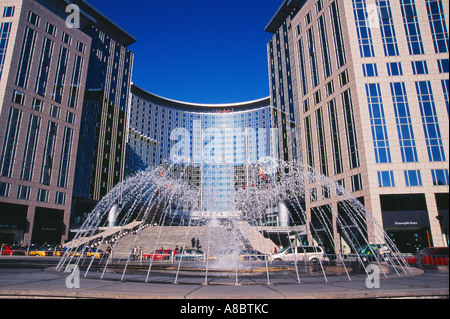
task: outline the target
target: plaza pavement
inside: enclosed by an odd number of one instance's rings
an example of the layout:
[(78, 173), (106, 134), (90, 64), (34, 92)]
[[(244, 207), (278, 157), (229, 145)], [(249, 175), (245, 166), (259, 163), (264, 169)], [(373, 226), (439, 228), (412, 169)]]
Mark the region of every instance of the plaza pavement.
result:
[(352, 299), (385, 298), (449, 298), (449, 275), (448, 266), (424, 271), (413, 267), (413, 274), (399, 276), (394, 274), (380, 279), (380, 288), (370, 289), (366, 287), (366, 275), (351, 276), (351, 281), (342, 276), (330, 276), (327, 283), (320, 277), (309, 278), (301, 276), (301, 284), (294, 281), (260, 285), (209, 285), (187, 284), (148, 283), (136, 281), (124, 281), (81, 276), (79, 283), (81, 287), (69, 289), (66, 285), (67, 273), (54, 271), (58, 259), (42, 257), (38, 260), (27, 257), (0, 257), (0, 298), (59, 298), (156, 299), (202, 300), (211, 299), (267, 300), (294, 299)]

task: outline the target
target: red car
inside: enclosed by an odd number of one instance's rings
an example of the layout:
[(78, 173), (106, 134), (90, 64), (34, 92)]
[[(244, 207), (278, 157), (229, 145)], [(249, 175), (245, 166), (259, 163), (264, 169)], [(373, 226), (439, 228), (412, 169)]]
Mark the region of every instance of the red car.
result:
[(8, 255), (6, 256), (15, 255), (25, 255), (25, 251), (18, 246), (5, 245), (1, 245), (3, 246), (0, 246), (1, 255)]
[(168, 260), (170, 259), (172, 255), (176, 255), (178, 252), (174, 250), (168, 249), (160, 249), (145, 255), (144, 253), (143, 257), (144, 259), (148, 259), (153, 258), (153, 260)]
[(424, 265), (438, 266), (445, 265), (449, 264), (449, 247), (430, 247), (421, 250), (415, 256), (411, 256), (405, 257), (406, 262), (410, 264), (419, 264), (419, 262)]

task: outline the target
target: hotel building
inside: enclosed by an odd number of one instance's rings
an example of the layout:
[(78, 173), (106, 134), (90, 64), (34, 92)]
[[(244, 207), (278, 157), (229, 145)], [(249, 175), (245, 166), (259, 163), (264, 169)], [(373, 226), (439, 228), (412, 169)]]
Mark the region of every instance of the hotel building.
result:
[[(2, 0), (0, 4), (0, 243), (21, 243), (26, 244), (59, 243), (68, 238), (73, 196), (95, 200), (123, 178), (123, 160), (125, 149), (126, 112), (132, 65), (132, 53), (125, 48), (136, 40), (84, 1), (34, 0)], [(102, 175), (105, 171), (109, 174), (107, 181)], [(80, 172), (80, 164), (84, 170)]]
[[(275, 124), (280, 128), (280, 147), (287, 157), (301, 160), (343, 186), (363, 203), (403, 252), (413, 252), (422, 247), (448, 245), (449, 139), (449, 54), (448, 20), (449, 2), (440, 0), (288, 0), (283, 3), (265, 29), (274, 34), (268, 45), (269, 72)], [(310, 211), (320, 207), (332, 217), (336, 242), (343, 244), (336, 223), (340, 210), (339, 199), (328, 199), (326, 190), (317, 190), (316, 195), (306, 199), (306, 206)]]
[(251, 183), (245, 173), (247, 165), (257, 164), (261, 158), (278, 156), (272, 150), (272, 137), (278, 136), (271, 131), (271, 110), (269, 98), (234, 104), (202, 104), (177, 101), (155, 95), (133, 84), (131, 90), (131, 101), (129, 115), (126, 166), (128, 175), (152, 166), (168, 163), (188, 167), (188, 173), (184, 178), (190, 183), (199, 186), (201, 206), (204, 212), (207, 211), (217, 217), (227, 217), (233, 210), (231, 195), (235, 190), (244, 188)]

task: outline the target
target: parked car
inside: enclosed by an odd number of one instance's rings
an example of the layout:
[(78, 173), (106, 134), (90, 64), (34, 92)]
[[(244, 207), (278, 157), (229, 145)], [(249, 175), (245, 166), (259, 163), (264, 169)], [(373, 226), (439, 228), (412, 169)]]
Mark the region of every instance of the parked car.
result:
[(412, 264), (418, 264), (434, 266), (449, 265), (449, 247), (429, 247), (421, 250), (415, 255), (409, 256), (404, 257), (407, 263)]
[(28, 247), (29, 246), (25, 246), (25, 248), (27, 252), (28, 256), (38, 256), (37, 251), (41, 249), (40, 247), (34, 244), (33, 244)]
[(99, 258), (103, 257), (104, 253), (102, 250), (95, 248), (86, 248), (84, 251), (84, 256), (86, 257), (90, 257)]
[(175, 259), (178, 260), (182, 259), (183, 261), (187, 260), (192, 261), (203, 260), (205, 257), (204, 253), (202, 250), (196, 249), (189, 249), (179, 252), (175, 255)]
[(264, 254), (263, 253), (256, 250), (250, 249), (245, 249), (240, 252), (239, 258), (244, 261), (249, 261), (266, 260), (267, 256), (268, 255)]
[(328, 257), (326, 257), (323, 248), (319, 246), (299, 246), (297, 247), (287, 247), (280, 251), (281, 252), (276, 253), (271, 256), (271, 261), (308, 261), (316, 263), (321, 262), (329, 261)]
[(161, 249), (153, 251), (149, 254), (144, 254), (143, 257), (144, 259), (148, 259), (152, 258), (154, 260), (168, 260), (170, 259), (172, 255), (174, 255), (178, 254), (178, 252), (174, 250), (170, 249)]
[(371, 244), (370, 246), (368, 245), (362, 248), (358, 255), (360, 255), (362, 259), (367, 258), (368, 261), (376, 261), (377, 258), (380, 258), (380, 260), (384, 260), (386, 258), (390, 256), (391, 252), (387, 246), (386, 244)]
[[(96, 258), (100, 258), (103, 256), (104, 252), (102, 250), (98, 250), (97, 252), (97, 248), (86, 247), (84, 246), (82, 247), (78, 247), (76, 251), (72, 251), (67, 255), (77, 257), (83, 256), (84, 257), (90, 257), (94, 256)], [(62, 254), (64, 254), (64, 251), (62, 251)]]
[(29, 256), (39, 256), (43, 257), (48, 256), (55, 256), (59, 257), (63, 256), (64, 252), (63, 249), (59, 248), (49, 245), (41, 247), (40, 248), (36, 246), (32, 245), (28, 251), (29, 251)]
[(1, 250), (1, 254), (4, 255), (9, 256), (14, 255), (18, 255), (21, 250), (19, 246), (3, 244), (0, 249)]
[(40, 257), (49, 256), (53, 256), (54, 251), (49, 247), (42, 247), (40, 248), (35, 250), (34, 253), (35, 256), (42, 256)]

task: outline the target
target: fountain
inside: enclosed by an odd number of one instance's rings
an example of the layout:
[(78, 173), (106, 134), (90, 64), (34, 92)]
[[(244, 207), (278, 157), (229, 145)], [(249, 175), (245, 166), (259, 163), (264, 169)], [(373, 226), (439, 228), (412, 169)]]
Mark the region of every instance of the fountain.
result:
[[(306, 277), (322, 277), (326, 283), (331, 276), (342, 276), (350, 281), (354, 273), (370, 274), (368, 268), (370, 264), (379, 266), (382, 274), (394, 273), (400, 276), (412, 271), (382, 227), (360, 202), (338, 184), (303, 163), (275, 161), (271, 159), (242, 167), (242, 179), (236, 178), (234, 182), (234, 192), (224, 195), (212, 188), (206, 189), (201, 182), (192, 180), (192, 171), (200, 169), (187, 165), (167, 164), (140, 172), (118, 185), (101, 200), (85, 221), (81, 229), (66, 247), (66, 251), (56, 268), (59, 272), (73, 264), (84, 270), (84, 275), (150, 282), (164, 282), (178, 284), (267, 284), (292, 279), (299, 283)], [(289, 260), (275, 260), (273, 253), (280, 246), (294, 251), (299, 247), (311, 247), (312, 253), (321, 258), (308, 259), (306, 249)], [(116, 228), (101, 231), (117, 220)], [(220, 210), (214, 205), (220, 200)]]

